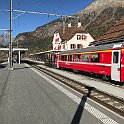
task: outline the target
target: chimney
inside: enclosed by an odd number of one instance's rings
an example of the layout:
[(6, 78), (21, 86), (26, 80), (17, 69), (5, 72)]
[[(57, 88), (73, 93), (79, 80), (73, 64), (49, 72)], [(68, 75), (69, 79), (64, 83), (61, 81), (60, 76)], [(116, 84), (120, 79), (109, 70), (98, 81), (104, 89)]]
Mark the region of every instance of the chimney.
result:
[(77, 28), (81, 27), (81, 22), (79, 22), (77, 27), (79, 27)]
[(69, 22), (68, 27), (71, 27), (71, 23), (70, 24)]

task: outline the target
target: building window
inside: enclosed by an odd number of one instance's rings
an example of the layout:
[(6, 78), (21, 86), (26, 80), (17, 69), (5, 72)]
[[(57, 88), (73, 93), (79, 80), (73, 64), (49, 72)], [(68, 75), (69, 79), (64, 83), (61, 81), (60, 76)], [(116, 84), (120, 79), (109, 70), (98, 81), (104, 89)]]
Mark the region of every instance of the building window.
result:
[(77, 40), (80, 40), (81, 38), (81, 36), (79, 35), (77, 35)]
[(91, 62), (100, 62), (100, 60), (99, 53), (95, 53), (91, 54)]
[(77, 35), (77, 40), (86, 40), (87, 38), (87, 36), (85, 35)]
[(72, 49), (76, 49), (76, 44), (71, 44), (70, 47)]
[(77, 44), (77, 49), (80, 49), (81, 48), (81, 44)]
[(63, 45), (63, 49), (65, 49), (65, 45)]
[(61, 50), (61, 46), (58, 46), (58, 50)]
[(75, 48), (75, 44), (71, 44), (70, 48), (73, 49)]
[(57, 38), (56, 37), (55, 42), (59, 42), (59, 38)]

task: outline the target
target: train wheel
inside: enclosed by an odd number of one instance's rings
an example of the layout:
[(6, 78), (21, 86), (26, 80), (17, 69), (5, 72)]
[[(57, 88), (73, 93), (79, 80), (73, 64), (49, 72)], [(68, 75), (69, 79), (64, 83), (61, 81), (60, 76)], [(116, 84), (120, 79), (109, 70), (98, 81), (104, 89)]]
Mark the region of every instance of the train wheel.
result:
[(90, 71), (89, 74), (92, 78), (93, 74), (92, 71), (91, 73)]
[(108, 81), (109, 80), (108, 76), (104, 75), (103, 76), (103, 80)]

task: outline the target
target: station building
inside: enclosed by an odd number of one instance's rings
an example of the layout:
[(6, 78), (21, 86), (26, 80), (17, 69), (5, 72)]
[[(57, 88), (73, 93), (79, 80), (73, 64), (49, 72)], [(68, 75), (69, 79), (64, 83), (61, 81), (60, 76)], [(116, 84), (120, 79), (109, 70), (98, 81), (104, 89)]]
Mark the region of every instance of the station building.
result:
[(75, 26), (71, 26), (71, 24), (68, 24), (68, 27), (61, 27), (58, 31), (57, 29), (54, 33), (52, 44), (53, 44), (53, 49), (54, 51), (58, 50), (63, 51), (67, 50), (76, 49), (84, 48), (88, 47), (90, 43), (94, 41), (93, 37), (88, 33), (85, 30), (81, 25), (81, 22), (80, 24), (79, 22), (77, 27)]

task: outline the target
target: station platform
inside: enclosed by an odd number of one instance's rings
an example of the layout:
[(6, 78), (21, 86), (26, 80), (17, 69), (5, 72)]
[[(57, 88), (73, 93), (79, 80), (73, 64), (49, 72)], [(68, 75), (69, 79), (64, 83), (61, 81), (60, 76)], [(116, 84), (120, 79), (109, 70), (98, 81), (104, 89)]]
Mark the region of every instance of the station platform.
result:
[(8, 80), (9, 74), (10, 73), (9, 70), (6, 69), (7, 64), (6, 66), (6, 64), (1, 64), (0, 62), (0, 99), (2, 97), (4, 90), (5, 89), (7, 80)]
[[(34, 69), (26, 64), (22, 63), (20, 64), (14, 63), (13, 66), (13, 70), (9, 70), (7, 66), (1, 66), (0, 69), (0, 120), (0, 124), (44, 124), (51, 123), (68, 124), (72, 122), (78, 118), (78, 116), (81, 124), (87, 123), (88, 124), (92, 123), (97, 124), (101, 124), (103, 123), (102, 119), (105, 118), (104, 124), (109, 124), (111, 123), (109, 122), (114, 122), (110, 124), (123, 124), (123, 120), (118, 115), (114, 114), (95, 103), (94, 103), (88, 99), (83, 95), (80, 95), (67, 90), (58, 85), (55, 81), (51, 80), (50, 80), (44, 75), (36, 73)], [(47, 66), (40, 65), (38, 66), (42, 66), (45, 68), (55, 71), (64, 75), (70, 76), (72, 75), (67, 73), (67, 72), (56, 69), (45, 67)], [(79, 75), (71, 76), (76, 79), (81, 79), (77, 76)], [(81, 117), (78, 113), (81, 111), (82, 115)], [(83, 79), (86, 80), (82, 76)], [(88, 107), (84, 107), (84, 105), (86, 106)], [(122, 92), (121, 90), (118, 91)], [(64, 92), (67, 91), (67, 93)], [(94, 112), (95, 114), (92, 113)], [(99, 112), (98, 114), (96, 113)], [(115, 122), (117, 121), (118, 123)]]
[[(116, 86), (105, 83), (98, 81), (93, 80), (83, 75), (76, 74), (71, 72), (68, 72), (66, 71), (53, 68), (49, 68), (49, 67), (43, 65), (43, 63), (41, 63), (37, 66), (41, 66), (41, 67), (55, 72), (68, 77), (76, 81), (78, 81), (82, 83), (83, 84), (87, 84), (85, 85), (93, 87), (99, 90), (110, 94), (122, 99), (124, 99), (124, 89), (121, 88)], [(4, 83), (8, 81), (10, 73), (10, 71), (6, 68), (8, 67), (3, 68), (5, 67), (1, 67), (0, 70), (0, 77), (1, 81), (0, 86), (0, 92), (2, 92), (3, 87), (6, 87), (3, 85), (5, 85)], [(30, 68), (28, 67), (24, 64), (14, 64), (13, 69), (13, 74), (16, 70), (16, 73), (14, 74), (13, 81), (17, 79), (15, 78), (19, 76), (16, 75), (20, 72), (17, 71), (21, 70), (25, 71), (23, 70), (27, 68)], [(21, 77), (25, 77), (24, 73), (21, 72), (20, 75), (21, 73)], [(1, 93), (0, 94), (1, 96)]]
[(76, 81), (80, 81), (79, 82), (88, 86), (94, 87), (95, 88), (99, 90), (109, 94), (115, 96), (119, 98), (124, 99), (124, 89), (108, 83), (104, 83), (99, 81), (96, 81), (89, 77), (85, 77), (87, 76), (72, 73), (62, 70), (51, 68), (48, 67), (43, 65), (45, 63), (38, 61), (30, 60), (28, 61), (33, 61), (40, 64), (40, 65), (37, 66), (42, 66), (43, 68), (47, 68), (49, 70), (53, 71), (57, 73), (68, 77)]

